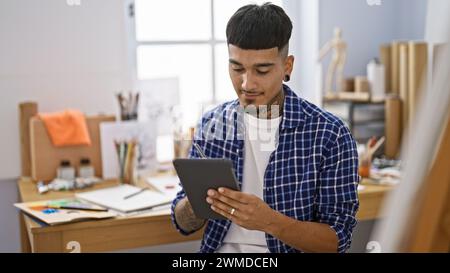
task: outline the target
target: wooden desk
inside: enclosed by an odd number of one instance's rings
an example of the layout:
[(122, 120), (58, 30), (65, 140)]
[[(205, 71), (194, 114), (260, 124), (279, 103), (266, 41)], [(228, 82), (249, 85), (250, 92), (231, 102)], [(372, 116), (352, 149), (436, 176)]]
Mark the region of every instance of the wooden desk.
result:
[[(202, 238), (203, 230), (198, 231), (190, 236), (182, 236), (173, 228), (170, 218), (170, 209), (163, 210), (127, 217), (119, 217), (111, 219), (81, 222), (54, 226), (42, 226), (31, 218), (21, 213), (20, 215), (22, 252), (71, 252), (66, 247), (69, 242), (76, 241), (80, 243), (81, 247), (81, 252), (89, 252), (110, 251), (156, 245), (198, 240)], [(66, 198), (71, 197), (77, 192), (82, 192), (82, 190), (78, 191), (64, 192), (51, 192), (41, 195), (37, 191), (35, 184), (28, 178), (21, 178), (18, 182), (19, 191), (21, 202), (25, 202), (54, 199)], [(116, 181), (106, 181), (86, 190), (94, 190), (118, 185)]]
[[(190, 236), (182, 236), (174, 229), (171, 223), (169, 210), (163, 210), (136, 216), (124, 217), (95, 221), (90, 221), (54, 226), (42, 226), (26, 215), (20, 214), (22, 252), (71, 252), (66, 247), (69, 242), (76, 241), (80, 243), (82, 252), (110, 251), (156, 245), (189, 241), (202, 239), (203, 229)], [(369, 220), (379, 218), (379, 210), (384, 197), (393, 188), (389, 186), (368, 185), (363, 182), (365, 189), (359, 192), (360, 206), (357, 216), (358, 220)], [(21, 178), (18, 183), (20, 198), (22, 202), (64, 198), (72, 197), (75, 192), (52, 192), (42, 195), (38, 194), (35, 184), (28, 178)], [(116, 185), (116, 181), (107, 181), (87, 190), (104, 188)]]
[(361, 183), (364, 187), (364, 189), (358, 192), (360, 204), (360, 206), (356, 216), (359, 221), (370, 220), (376, 219), (380, 217), (380, 210), (382, 206), (384, 199), (389, 192), (395, 187), (393, 186), (381, 185), (377, 185), (369, 183), (368, 180), (363, 179)]

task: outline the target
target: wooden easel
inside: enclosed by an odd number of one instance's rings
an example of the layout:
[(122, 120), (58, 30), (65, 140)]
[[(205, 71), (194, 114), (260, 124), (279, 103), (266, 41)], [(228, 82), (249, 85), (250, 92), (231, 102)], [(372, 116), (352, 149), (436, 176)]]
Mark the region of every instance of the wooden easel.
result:
[(405, 241), (402, 251), (407, 252), (450, 252), (450, 117), (448, 117), (446, 125), (444, 129), (436, 156), (425, 182), (419, 192), (419, 197), (413, 209), (416, 213), (409, 224), (409, 232), (405, 237)]

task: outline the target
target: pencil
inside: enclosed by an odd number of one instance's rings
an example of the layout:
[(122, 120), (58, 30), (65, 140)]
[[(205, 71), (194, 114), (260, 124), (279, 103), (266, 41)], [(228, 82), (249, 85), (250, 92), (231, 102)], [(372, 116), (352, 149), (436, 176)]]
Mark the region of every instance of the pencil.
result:
[(62, 206), (48, 205), (45, 207), (49, 208), (58, 209), (75, 210), (93, 211), (100, 212), (107, 212), (108, 210), (109, 209), (95, 208), (86, 208), (73, 206)]
[(125, 196), (124, 199), (125, 200), (135, 196), (147, 190), (147, 188), (143, 188), (138, 191), (132, 194)]

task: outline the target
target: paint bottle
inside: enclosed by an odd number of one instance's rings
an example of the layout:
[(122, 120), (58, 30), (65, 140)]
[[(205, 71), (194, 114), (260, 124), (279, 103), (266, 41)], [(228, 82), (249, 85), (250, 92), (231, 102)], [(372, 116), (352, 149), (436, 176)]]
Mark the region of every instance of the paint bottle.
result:
[(385, 69), (384, 65), (380, 63), (380, 61), (376, 58), (372, 60), (371, 60), (369, 64), (367, 66), (367, 75), (370, 86), (371, 94), (373, 99), (375, 100), (384, 99), (386, 91), (385, 90)]
[(94, 177), (95, 173), (94, 167), (92, 166), (89, 158), (82, 158), (80, 161), (78, 176), (84, 178), (90, 178)]
[(75, 170), (71, 165), (69, 160), (62, 160), (60, 163), (60, 165), (57, 170), (57, 177), (60, 179), (68, 180), (70, 181), (75, 179)]

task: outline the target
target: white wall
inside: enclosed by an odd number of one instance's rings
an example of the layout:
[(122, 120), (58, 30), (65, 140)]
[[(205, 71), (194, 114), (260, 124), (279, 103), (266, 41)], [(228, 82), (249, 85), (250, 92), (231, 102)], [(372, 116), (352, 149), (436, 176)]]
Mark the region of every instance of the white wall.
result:
[(401, 22), (399, 32), (399, 38), (409, 40), (425, 40), (425, 35), (426, 23), (428, 4), (429, 0), (397, 0), (397, 8), (401, 16)]
[[(366, 74), (366, 65), (373, 58), (379, 56), (379, 45), (400, 39), (419, 40), (424, 39), (424, 30), (427, 6), (427, 0), (382, 0), (380, 6), (369, 6), (366, 0), (322, 0), (316, 1), (300, 0), (301, 4), (299, 12), (301, 17), (297, 27), (301, 32), (298, 42), (300, 50), (297, 54), (302, 58), (297, 58), (297, 69), (300, 68), (299, 76), (295, 79), (299, 82), (300, 95), (304, 91), (304, 96), (319, 105), (320, 101), (316, 89), (316, 77), (318, 72), (314, 64), (311, 60), (317, 58), (317, 52), (333, 35), (333, 30), (335, 26), (342, 28), (344, 38), (348, 44), (348, 55), (344, 75), (348, 77)], [(323, 61), (323, 68), (326, 73), (331, 53)]]
[(318, 23), (318, 2), (309, 0), (289, 0), (284, 3), (286, 6), (287, 12), (293, 22), (293, 34), (291, 40), (291, 54), (295, 55), (294, 68), (291, 83), (288, 84), (298, 93), (298, 95), (314, 103), (319, 103), (320, 99), (314, 89), (309, 85), (314, 83), (315, 71), (310, 68), (315, 66), (318, 52), (317, 53), (318, 43), (318, 34), (319, 28)]
[(348, 58), (344, 73), (348, 76), (366, 75), (366, 64), (374, 57), (379, 57), (379, 45), (390, 42), (397, 39), (406, 39), (415, 40), (424, 38), (424, 31), (427, 1), (425, 0), (383, 0), (381, 6), (369, 6), (365, 0), (343, 0), (339, 1), (331, 0), (320, 0), (319, 29), (319, 40), (321, 46), (332, 37), (334, 27), (339, 25), (343, 30), (343, 37), (348, 44)]
[(2, 98), (0, 102), (0, 140), (2, 152), (0, 154), (0, 179), (17, 177), (20, 173), (20, 156), (18, 118), (18, 103), (31, 100), (39, 102), (39, 111), (57, 111), (68, 107), (80, 109), (88, 114), (105, 113), (114, 113), (116, 108), (113, 94), (120, 89), (129, 89), (131, 85), (127, 65), (127, 54), (124, 24), (126, 11), (123, 0), (81, 0), (81, 6), (69, 6), (65, 0), (1, 0), (0, 6), (0, 93)]
[[(320, 0), (319, 30), (319, 47), (323, 46), (333, 35), (333, 30), (336, 25), (343, 30), (343, 39), (348, 43), (347, 60), (344, 72), (345, 75), (350, 76), (364, 75), (366, 66), (370, 59), (378, 55), (378, 48), (380, 44), (392, 41), (396, 36), (398, 23), (397, 19), (398, 15), (396, 1), (383, 1), (382, 6), (368, 6), (365, 0), (345, 0), (341, 1), (327, 0)], [(326, 68), (332, 52), (330, 52), (324, 64), (325, 69)]]

